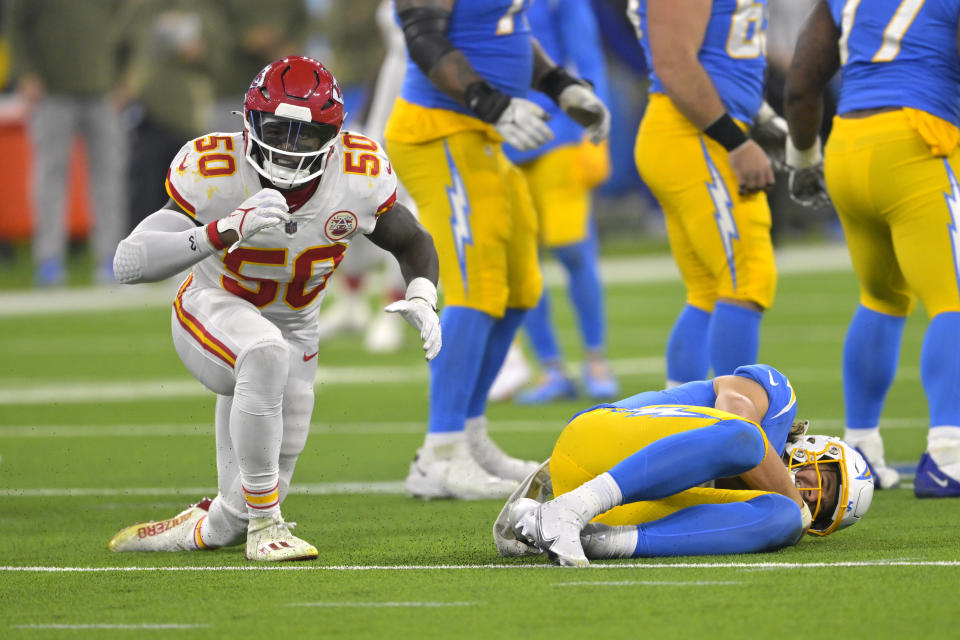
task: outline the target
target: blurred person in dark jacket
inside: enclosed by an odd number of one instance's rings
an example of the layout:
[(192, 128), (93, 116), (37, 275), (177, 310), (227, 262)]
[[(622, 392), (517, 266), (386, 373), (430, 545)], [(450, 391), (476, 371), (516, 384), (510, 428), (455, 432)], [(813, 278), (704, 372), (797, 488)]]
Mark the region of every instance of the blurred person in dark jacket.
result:
[(37, 286), (62, 285), (66, 278), (65, 262), (67, 250), (66, 199), (69, 162), (74, 135), (82, 134), (90, 171), (90, 188), (96, 214), (91, 241), (97, 282), (112, 282), (112, 256), (124, 231), (125, 197), (122, 177), (127, 158), (127, 145), (118, 114), (125, 100), (116, 66), (116, 15), (122, 3), (118, 0), (12, 0), (6, 4), (5, 25), (10, 44), (17, 89), (24, 102), (33, 159), (31, 187), (34, 213), (32, 249)]
[(226, 21), (225, 31), (230, 35), (225, 45), (227, 54), (220, 60), (222, 64), (215, 77), (215, 100), (210, 129), (226, 133), (242, 129), (242, 119), (233, 113), (242, 108), (244, 96), (243, 90), (260, 70), (270, 63), (288, 55), (305, 55), (304, 46), (309, 25), (309, 19), (305, 0), (273, 0), (267, 3), (260, 0), (220, 0), (218, 4)]
[(129, 88), (134, 100), (130, 113), (133, 122), (128, 183), (130, 197), (128, 230), (168, 201), (162, 182), (170, 161), (186, 141), (210, 130), (214, 93), (214, 77), (224, 66), (228, 36), (225, 19), (215, 3), (193, 3), (188, 0), (138, 0), (125, 3), (120, 20), (122, 30), (121, 43)]

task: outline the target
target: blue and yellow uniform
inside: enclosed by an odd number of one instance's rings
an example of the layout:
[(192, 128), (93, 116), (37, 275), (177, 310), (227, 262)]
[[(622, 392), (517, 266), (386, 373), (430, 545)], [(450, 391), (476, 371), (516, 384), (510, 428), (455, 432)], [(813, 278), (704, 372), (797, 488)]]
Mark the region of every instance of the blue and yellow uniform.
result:
[[(797, 411), (796, 396), (788, 379), (773, 367), (758, 364), (740, 367), (732, 374), (753, 380), (765, 388), (769, 399), (768, 410), (759, 424), (714, 408), (716, 397), (712, 380), (695, 381), (668, 390), (642, 393), (614, 403), (599, 405), (574, 416), (559, 437), (549, 462), (555, 496), (563, 494), (608, 471), (655, 443), (664, 448), (658, 463), (671, 464), (668, 437), (702, 429), (683, 441), (683, 458), (689, 458), (689, 447), (701, 448), (703, 455), (689, 475), (673, 474), (691, 478), (697, 473), (710, 474), (711, 459), (730, 476), (753, 469), (763, 458), (768, 443), (781, 456)], [(691, 506), (750, 501), (769, 492), (740, 489), (723, 489), (693, 486), (659, 499), (634, 502), (616, 507), (596, 521), (611, 525), (648, 523)], [(716, 474), (695, 482), (717, 479)], [(679, 456), (672, 464), (683, 464)]]
[[(676, 354), (668, 343), (668, 380), (679, 382), (705, 378), (710, 364), (717, 375), (730, 373), (736, 366), (755, 361), (759, 328), (759, 315), (734, 320), (751, 326), (733, 331), (710, 331), (709, 326), (718, 298), (755, 304), (763, 310), (772, 306), (776, 285), (776, 272), (770, 232), (771, 216), (765, 193), (739, 195), (738, 183), (723, 145), (704, 135), (674, 106), (658, 77), (648, 42), (646, 0), (637, 0), (629, 13), (651, 66), (650, 99), (636, 139), (635, 156), (638, 171), (663, 208), (670, 245), (687, 290), (687, 307), (675, 326), (674, 335), (682, 334), (685, 352)], [(763, 46), (766, 1), (714, 0), (698, 58), (728, 112), (744, 128), (750, 125), (762, 102), (765, 61)], [(749, 337), (743, 344), (731, 343), (724, 354), (722, 346), (708, 344), (707, 333)], [(724, 303), (724, 313), (738, 314)]]
[[(419, 67), (409, 59), (401, 97), (397, 100), (384, 132), (386, 146), (401, 179), (419, 208), (420, 219), (434, 239), (440, 260), (440, 276), (446, 304), (479, 310), (499, 319), (507, 308), (532, 308), (540, 298), (541, 282), (536, 245), (537, 219), (523, 176), (501, 151), (502, 137), (488, 124), (434, 86)], [(475, 71), (495, 88), (513, 97), (527, 97), (532, 76), (533, 54), (531, 35), (526, 15), (529, 0), (519, 3), (512, 0), (458, 0), (452, 9), (446, 38), (466, 57)]]
[[(608, 177), (610, 169), (606, 143), (596, 145), (584, 140), (583, 128), (564, 113), (560, 107), (543, 93), (531, 92), (528, 98), (546, 111), (550, 117), (548, 124), (554, 135), (554, 139), (535, 149), (522, 152), (506, 145), (505, 151), (509, 159), (520, 168), (526, 178), (539, 216), (541, 245), (551, 248), (582, 242), (589, 235), (590, 191)], [(596, 93), (607, 103), (608, 97), (605, 64), (596, 21), (588, 0), (570, 0), (561, 4), (556, 0), (544, 0), (533, 3), (528, 12), (528, 19), (532, 32), (546, 54), (559, 65), (574, 65), (578, 75), (592, 82)]]
[[(825, 174), (828, 190), (842, 220), (854, 267), (861, 281), (861, 303), (877, 312), (900, 316), (908, 315), (919, 296), (931, 317), (946, 311), (960, 311), (960, 285), (956, 276), (960, 267), (960, 190), (957, 183), (960, 155), (957, 149), (960, 120), (960, 59), (957, 48), (957, 29), (960, 0), (877, 0), (861, 4), (840, 0), (829, 0), (831, 13), (840, 31), (842, 81), (837, 114), (825, 151)], [(843, 117), (851, 111), (901, 107), (866, 117)]]
[(848, 438), (856, 442), (877, 427), (885, 398), (896, 371), (904, 322), (919, 298), (931, 319), (925, 334), (921, 359), (921, 377), (930, 408), (929, 446), (916, 475), (916, 495), (960, 495), (960, 485), (936, 486), (927, 477), (957, 479), (931, 459), (941, 440), (960, 447), (960, 186), (957, 175), (960, 171), (960, 59), (957, 44), (960, 0), (827, 0), (830, 14), (839, 32), (839, 58), (842, 76), (838, 110), (824, 153), (824, 170), (828, 191), (840, 217), (860, 287), (860, 305), (851, 322), (844, 347), (844, 389)]

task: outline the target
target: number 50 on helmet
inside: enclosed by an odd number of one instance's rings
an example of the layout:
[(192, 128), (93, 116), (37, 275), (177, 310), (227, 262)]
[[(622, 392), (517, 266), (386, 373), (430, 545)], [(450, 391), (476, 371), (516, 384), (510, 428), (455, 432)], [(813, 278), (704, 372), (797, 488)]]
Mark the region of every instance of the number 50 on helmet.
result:
[[(814, 469), (819, 486), (813, 489), (820, 492), (809, 533), (823, 536), (852, 525), (859, 521), (871, 504), (874, 491), (874, 479), (866, 461), (860, 453), (839, 438), (821, 435), (805, 435), (796, 441), (787, 444), (783, 457), (792, 478), (796, 478), (797, 473), (808, 468)], [(822, 512), (824, 475), (829, 472), (837, 473), (837, 491), (835, 507), (829, 512)]]
[(345, 115), (342, 93), (334, 76), (317, 60), (301, 56), (289, 56), (268, 65), (257, 74), (246, 93), (243, 110), (246, 159), (259, 174), (281, 189), (291, 189), (305, 184), (321, 175), (324, 170), (330, 151), (342, 127)]

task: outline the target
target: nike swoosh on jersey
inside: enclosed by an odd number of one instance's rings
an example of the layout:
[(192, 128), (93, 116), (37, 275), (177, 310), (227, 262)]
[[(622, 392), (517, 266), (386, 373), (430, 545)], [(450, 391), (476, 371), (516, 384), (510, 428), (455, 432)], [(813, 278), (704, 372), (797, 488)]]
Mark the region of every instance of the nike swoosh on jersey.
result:
[(303, 356), (303, 361), (306, 362), (310, 361), (312, 359), (318, 355), (318, 352), (313, 352), (315, 353), (309, 354), (304, 353)]
[(187, 167), (186, 164), (188, 156), (188, 154), (184, 156), (184, 157), (180, 164), (177, 168), (178, 171), (185, 171)]
[(779, 383), (775, 381), (772, 375), (772, 372), (768, 370), (769, 381), (772, 387), (773, 386), (779, 386)]
[(927, 474), (936, 484), (943, 488), (947, 487), (949, 481), (945, 478), (941, 479), (936, 475), (929, 471), (928, 470)]

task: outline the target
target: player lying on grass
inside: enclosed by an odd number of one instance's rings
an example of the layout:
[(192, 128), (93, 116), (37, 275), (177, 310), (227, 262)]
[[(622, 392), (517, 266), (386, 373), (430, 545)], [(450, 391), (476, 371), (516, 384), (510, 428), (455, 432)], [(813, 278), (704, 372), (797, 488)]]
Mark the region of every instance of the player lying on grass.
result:
[[(576, 415), (559, 436), (551, 457), (508, 500), (494, 526), (494, 539), (502, 556), (545, 552), (561, 566), (586, 566), (591, 559), (745, 553), (769, 551), (796, 544), (805, 532), (823, 536), (857, 522), (869, 508), (875, 486), (864, 457), (836, 437), (805, 435), (807, 422), (795, 422), (796, 399), (788, 379), (767, 365), (738, 367), (732, 375), (688, 383), (666, 391), (642, 393), (615, 403), (599, 405)], [(544, 502), (551, 491), (557, 498)]]

